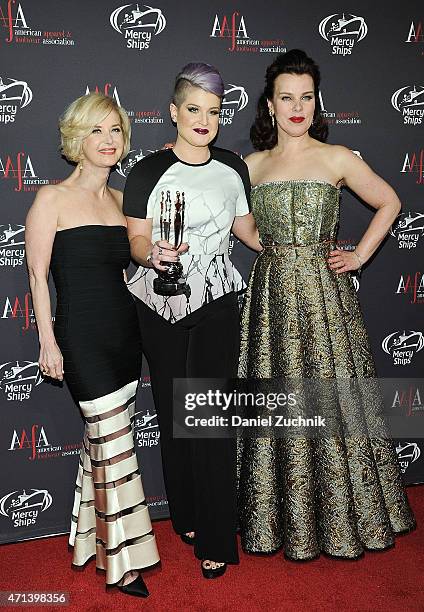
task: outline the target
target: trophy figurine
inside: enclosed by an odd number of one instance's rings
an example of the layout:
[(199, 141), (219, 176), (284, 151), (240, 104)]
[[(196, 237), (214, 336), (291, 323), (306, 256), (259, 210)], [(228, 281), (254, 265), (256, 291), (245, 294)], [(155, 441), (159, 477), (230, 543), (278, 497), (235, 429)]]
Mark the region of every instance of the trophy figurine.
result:
[[(184, 192), (176, 191), (176, 198), (174, 203), (172, 203), (169, 189), (164, 200), (164, 192), (161, 193), (160, 212), (160, 230), (161, 240), (165, 240), (172, 244), (175, 249), (179, 248), (183, 241), (185, 217), (185, 201)], [(182, 276), (183, 270), (183, 265), (179, 262), (161, 262), (161, 265), (166, 266), (167, 271), (157, 271), (158, 277), (154, 279), (153, 285), (155, 293), (159, 295), (168, 296), (180, 295), (185, 294), (188, 299), (191, 293), (191, 289)]]

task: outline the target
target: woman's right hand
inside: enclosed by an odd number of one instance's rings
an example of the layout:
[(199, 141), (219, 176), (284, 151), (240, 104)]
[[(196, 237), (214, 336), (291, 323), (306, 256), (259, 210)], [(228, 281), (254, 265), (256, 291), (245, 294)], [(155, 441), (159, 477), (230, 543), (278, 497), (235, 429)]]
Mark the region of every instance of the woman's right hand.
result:
[(55, 341), (50, 344), (42, 345), (40, 349), (40, 353), (38, 361), (41, 373), (45, 376), (62, 381), (63, 379), (63, 356)]
[(179, 256), (188, 251), (189, 246), (188, 243), (182, 243), (178, 249), (176, 249), (168, 242), (164, 240), (161, 240), (154, 243), (151, 253), (150, 261), (155, 269), (162, 271), (166, 271), (167, 267), (160, 264), (163, 262), (167, 262), (174, 263), (179, 261)]

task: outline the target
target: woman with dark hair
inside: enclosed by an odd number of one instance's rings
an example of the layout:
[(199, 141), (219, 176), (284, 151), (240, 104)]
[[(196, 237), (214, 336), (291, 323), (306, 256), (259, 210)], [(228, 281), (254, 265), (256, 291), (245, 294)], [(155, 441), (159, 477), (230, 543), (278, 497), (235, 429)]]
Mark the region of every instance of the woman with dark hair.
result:
[[(195, 555), (202, 560), (201, 569), (205, 578), (214, 578), (224, 574), (227, 563), (238, 563), (236, 532), (236, 447), (234, 439), (173, 439), (173, 378), (230, 378), (236, 376), (239, 350), (239, 317), (236, 292), (241, 286), (241, 277), (231, 263), (228, 253), (230, 231), (252, 248), (260, 250), (255, 223), (249, 211), (250, 182), (246, 165), (235, 153), (210, 146), (217, 134), (224, 86), (219, 72), (209, 64), (195, 63), (186, 65), (177, 77), (170, 110), (172, 121), (177, 125), (177, 139), (173, 149), (158, 152), (139, 161), (128, 176), (124, 196), (124, 211), (127, 217), (132, 256), (141, 266), (128, 286), (137, 298), (143, 349), (149, 364), (153, 394), (161, 432), (161, 445), (165, 483), (173, 526), (185, 543), (194, 544)], [(158, 272), (166, 272), (166, 265), (181, 263), (183, 283), (167, 284), (168, 296), (157, 284)], [(176, 250), (165, 237), (176, 227), (182, 228), (185, 242)]]
[[(244, 378), (281, 379), (307, 389), (306, 379), (315, 379), (311, 388), (317, 391), (310, 404), (301, 402), (290, 414), (313, 407), (316, 415), (329, 414), (332, 427), (323, 434), (308, 435), (306, 431), (280, 438), (241, 439), (239, 447), (239, 508), (243, 548), (249, 552), (272, 552), (283, 546), (285, 555), (292, 560), (309, 560), (324, 552), (337, 557), (358, 558), (365, 549), (380, 550), (394, 545), (394, 535), (414, 528), (414, 520), (404, 491), (394, 446), (381, 425), (379, 398), (369, 380), (377, 376), (358, 301), (349, 272), (360, 269), (379, 247), (400, 209), (400, 203), (393, 189), (370, 169), (365, 162), (345, 147), (326, 144), (327, 129), (318, 107), (319, 68), (303, 51), (293, 50), (279, 57), (267, 68), (265, 89), (259, 100), (256, 119), (251, 131), (252, 142), (258, 151), (246, 158), (253, 186), (251, 197), (252, 209), (264, 248), (253, 266), (242, 318), (240, 376)], [(339, 214), (340, 188), (345, 185), (377, 211), (354, 251), (339, 250), (335, 245)], [(354, 384), (363, 383), (367, 395), (359, 399), (353, 392)], [(333, 392), (340, 386), (340, 395)]]

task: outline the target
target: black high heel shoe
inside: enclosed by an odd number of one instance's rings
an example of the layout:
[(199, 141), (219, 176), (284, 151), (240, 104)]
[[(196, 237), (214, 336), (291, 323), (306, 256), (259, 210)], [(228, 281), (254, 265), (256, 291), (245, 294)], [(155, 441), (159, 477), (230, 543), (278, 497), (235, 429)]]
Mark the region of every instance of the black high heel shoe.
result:
[(186, 544), (190, 545), (194, 545), (195, 541), (195, 536), (191, 537), (186, 534), (180, 534), (180, 537), (182, 541)]
[(149, 592), (140, 574), (135, 580), (125, 585), (118, 585), (119, 590), (124, 593), (135, 596), (145, 598), (149, 596)]
[[(208, 579), (213, 579), (221, 576), (225, 573), (227, 568), (227, 564), (225, 563), (221, 566), (214, 569), (210, 567), (211, 568), (205, 568), (203, 564), (204, 564), (205, 560), (204, 559), (201, 563), (201, 568), (203, 576)], [(209, 563), (213, 563), (213, 561), (209, 561)]]

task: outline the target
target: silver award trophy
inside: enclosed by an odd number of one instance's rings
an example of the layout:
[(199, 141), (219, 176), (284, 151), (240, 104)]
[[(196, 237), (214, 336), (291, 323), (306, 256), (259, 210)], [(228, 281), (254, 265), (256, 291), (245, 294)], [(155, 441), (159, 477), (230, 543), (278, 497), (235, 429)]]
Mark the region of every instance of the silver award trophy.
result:
[[(164, 192), (161, 193), (160, 212), (160, 230), (161, 240), (165, 240), (172, 244), (176, 250), (179, 248), (183, 241), (185, 218), (185, 203), (184, 192), (177, 191), (175, 201), (171, 201), (170, 190), (166, 191), (166, 199)], [(166, 266), (166, 271), (157, 271), (158, 277), (154, 279), (153, 287), (156, 294), (166, 296), (180, 295), (185, 294), (188, 298), (191, 293), (191, 289), (182, 276), (183, 272), (183, 265), (179, 262), (161, 262), (161, 265)]]

